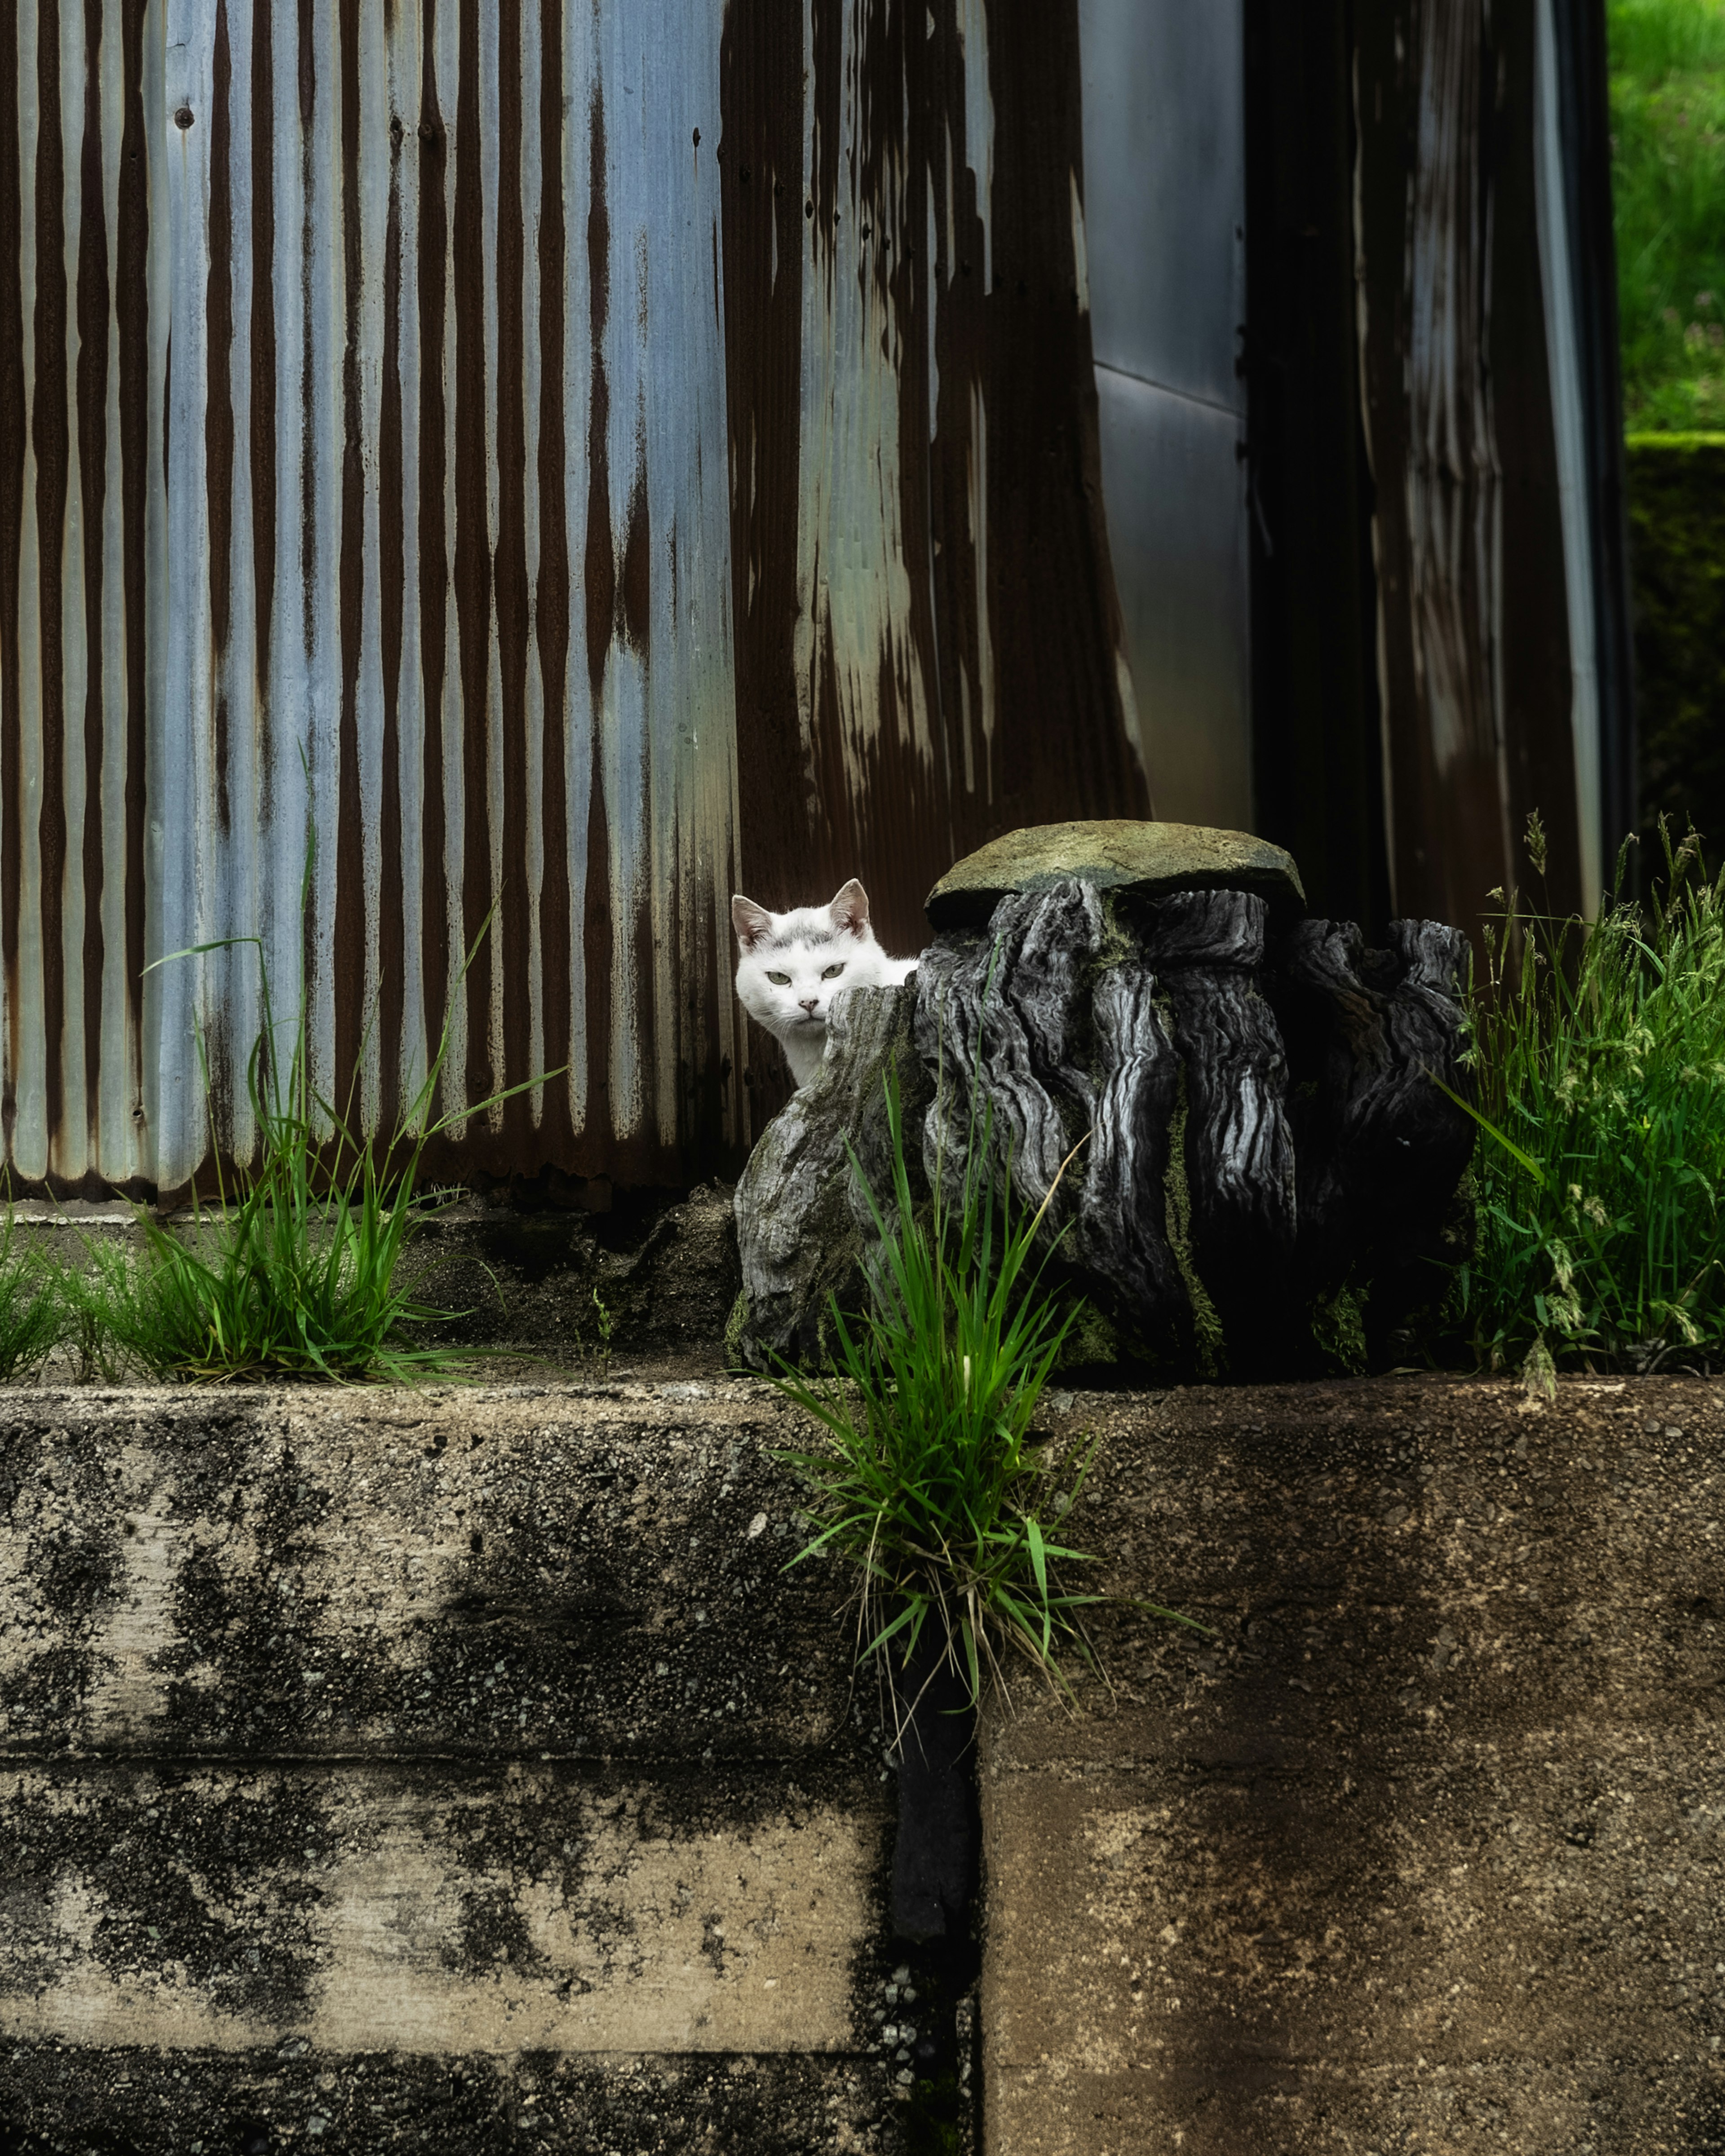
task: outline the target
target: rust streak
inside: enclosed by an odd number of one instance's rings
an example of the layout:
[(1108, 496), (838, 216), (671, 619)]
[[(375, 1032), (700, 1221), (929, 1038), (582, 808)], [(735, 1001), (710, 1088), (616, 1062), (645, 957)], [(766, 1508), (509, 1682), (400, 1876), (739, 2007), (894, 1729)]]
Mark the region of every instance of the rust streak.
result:
[[(562, 1063), (572, 1045), (570, 903), (565, 719), (570, 632), (569, 562), (566, 521), (563, 382), (566, 225), (561, 177), (562, 10), (552, 6), (544, 11), (545, 42), (542, 59), (540, 253), (541, 400), (539, 446), (540, 559), (535, 613), (544, 698), (542, 812), (545, 877), (541, 910), (544, 1042), (547, 1065)], [(571, 1157), (572, 1134), (567, 1083), (547, 1089), (542, 1140), (551, 1158)]]
[(273, 0), (254, 0), (252, 23), (251, 193), (250, 443), (253, 577), (256, 619), (254, 681), (248, 685), (256, 705), (258, 735), (255, 749), (260, 824), (266, 829), (272, 819), (274, 792), (270, 689), (272, 618), (275, 582), (277, 487), (275, 438), (276, 374), (274, 303), (275, 239), (272, 18)]
[(66, 349), (68, 301), (64, 267), (64, 162), (60, 89), (60, 27), (58, 0), (41, 0), (38, 44), (34, 346), (35, 374), (32, 434), (36, 465), (41, 711), (41, 803), (39, 819), (45, 1102), (50, 1168), (54, 1163), (64, 1111), (65, 995), (64, 920), (68, 834), (65, 795), (65, 735), (63, 588), (70, 447)]
[(87, 1159), (92, 1170), (99, 1157), (101, 1060), (102, 980), (105, 949), (100, 910), (105, 882), (102, 782), (104, 759), (103, 602), (109, 330), (108, 256), (100, 95), (101, 0), (85, 0), (85, 81), (80, 178), (81, 208), (77, 299), (79, 348), (76, 386), (83, 523), (86, 666), (84, 745), (85, 793), (81, 845), (84, 916), (82, 959), (84, 1076)]
[[(455, 288), (454, 478), (455, 511), (454, 585), (462, 706), (463, 917), (465, 938), (471, 950), (490, 906), (490, 873), (486, 810), (488, 729), (496, 716), (488, 710), (491, 587), (487, 493), (483, 219), (480, 142), (479, 0), (459, 0), (453, 262)], [(495, 932), (479, 944), (467, 980), (466, 1098), (481, 1100), (493, 1089), (489, 1019)]]
[[(445, 685), (445, 628), (449, 577), (444, 480), (447, 436), (442, 360), (447, 306), (447, 137), (440, 110), (435, 65), (436, 0), (424, 0), (421, 37), (424, 61), (418, 137), (421, 159), (418, 201), (419, 390), (419, 518), (418, 566), (420, 582), (421, 656), (424, 687), (422, 932), (422, 990), (429, 1038), (436, 1042), (449, 998), (449, 947), (444, 861), (447, 817), (444, 773), (442, 721)], [(447, 1079), (439, 1088), (443, 1109), (449, 1106), (454, 1086)]]
[(16, 1118), (16, 1067), (22, 1013), (18, 976), (23, 829), (20, 614), (21, 540), (26, 441), (21, 271), (23, 227), (18, 47), (15, 32), (0, 36), (0, 967), (3, 967), (8, 1023), (8, 1060), (0, 1078), (0, 1127), (10, 1161)]
[(624, 536), (616, 634), (644, 658), (648, 654), (650, 638), (651, 544), (644, 418), (638, 413), (635, 436), (635, 462), (632, 475)]
[(364, 482), (361, 340), (362, 297), (359, 182), (359, 0), (341, 0), (337, 23), (341, 92), (341, 192), (344, 274), (343, 440), (337, 578), (341, 688), (336, 834), (336, 896), (331, 971), (334, 1005), (334, 1080), (336, 1101), (344, 1107), (359, 1075), (366, 983), (366, 911), (357, 706), (363, 613), (364, 547)]
[(403, 413), (400, 346), (402, 122), (393, 116), (383, 280), (383, 330), (378, 452), (379, 542), (378, 580), (382, 680), (383, 694), (379, 843), (379, 949), (380, 1128), (393, 1132), (400, 1110), (400, 1065), (405, 995), (404, 971), (405, 931), (401, 790), (399, 701), (403, 644), (405, 578)]
[[(793, 904), (801, 894), (778, 891), (778, 880), (799, 847), (804, 820), (798, 787), (785, 781), (803, 762), (796, 671), (798, 509), (800, 485), (800, 429), (786, 420), (800, 405), (803, 231), (802, 9), (771, 0), (735, 0), (726, 11), (721, 46), (722, 285), (729, 444), (732, 591), (737, 737), (750, 746), (737, 763), (742, 858), (729, 870), (743, 890), (772, 904)], [(752, 1135), (782, 1100), (788, 1080), (778, 1051), (757, 1034), (742, 1079), (750, 1111), (742, 1134)], [(742, 166), (776, 176), (773, 187), (742, 187), (737, 176)], [(721, 269), (716, 251), (712, 270), (716, 300)]]

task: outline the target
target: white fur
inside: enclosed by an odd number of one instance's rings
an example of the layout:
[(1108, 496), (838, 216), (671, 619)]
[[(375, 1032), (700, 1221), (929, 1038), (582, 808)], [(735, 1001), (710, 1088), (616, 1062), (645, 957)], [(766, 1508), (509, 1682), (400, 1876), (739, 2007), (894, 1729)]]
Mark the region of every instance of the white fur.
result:
[(806, 1085), (820, 1065), (825, 1041), (827, 1014), (834, 994), (855, 987), (901, 984), (916, 970), (917, 959), (890, 959), (877, 943), (870, 924), (867, 894), (854, 878), (842, 887), (830, 904), (774, 914), (738, 895), (731, 902), (740, 953), (735, 987), (746, 1011), (781, 1042), (797, 1085)]

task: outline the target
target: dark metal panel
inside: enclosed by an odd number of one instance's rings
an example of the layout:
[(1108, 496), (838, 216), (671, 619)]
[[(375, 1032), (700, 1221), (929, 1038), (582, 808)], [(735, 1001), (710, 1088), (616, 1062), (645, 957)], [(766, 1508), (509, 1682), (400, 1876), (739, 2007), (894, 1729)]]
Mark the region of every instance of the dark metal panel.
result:
[(1168, 0), (1080, 0), (1084, 97), (1084, 195), (1072, 210), (1096, 362), (1104, 494), (1133, 697), (1158, 814), (1176, 820), (1249, 829), (1255, 817), (1249, 686), (1250, 627), (1246, 477), (1243, 470), (1245, 167), (1241, 6), (1231, 0), (1196, 9)]
[(1594, 583), (1594, 662), (1599, 716), (1601, 855), (1608, 875), (1624, 837), (1640, 827), (1634, 666), (1629, 593), (1628, 531), (1610, 157), (1606, 20), (1604, 0), (1553, 0), (1558, 100), (1586, 461), (1587, 516)]
[[(722, 160), (742, 888), (774, 906), (826, 896), (851, 873), (865, 877), (890, 946), (916, 947), (923, 893), (954, 856), (1013, 825), (1087, 813), (1142, 814), (1146, 780), (1122, 690), (1123, 645), (1099, 492), (1096, 413), (1073, 209), (1082, 173), (1076, 0), (942, 0), (924, 10), (860, 0), (809, 0), (800, 13), (762, 0), (733, 0), (726, 23)], [(759, 1035), (750, 1046), (763, 1106), (783, 1083)]]
[(1533, 11), (1486, 8), (1481, 0), (1401, 0), (1355, 15), (1358, 309), (1363, 409), (1373, 482), (1379, 668), (1393, 905), (1398, 911), (1466, 923), (1486, 904), (1486, 893), (1526, 876), (1518, 838), (1527, 812), (1538, 808), (1553, 839), (1548, 896), (1564, 910), (1582, 900), (1571, 711), (1568, 607), (1538, 239), (1534, 162)]
[(1356, 315), (1351, 10), (1347, 0), (1250, 0), (1247, 9), (1248, 337), (1253, 695), (1257, 829), (1295, 855), (1314, 912), (1381, 929), (1390, 911), (1384, 823), (1372, 537), (1372, 490), (1362, 424)]
[(1244, 412), (1245, 382), (1236, 368), (1245, 302), (1245, 160), (1242, 8), (1239, 0), (1080, 0), (1084, 80), (1084, 239), (1096, 363), (1214, 406)]
[(1242, 424), (1233, 411), (1178, 395), (1110, 368), (1096, 368), (1108, 524), (1147, 760), (1154, 777), (1155, 811), (1172, 820), (1240, 829), (1254, 828), (1246, 470), (1239, 454)]

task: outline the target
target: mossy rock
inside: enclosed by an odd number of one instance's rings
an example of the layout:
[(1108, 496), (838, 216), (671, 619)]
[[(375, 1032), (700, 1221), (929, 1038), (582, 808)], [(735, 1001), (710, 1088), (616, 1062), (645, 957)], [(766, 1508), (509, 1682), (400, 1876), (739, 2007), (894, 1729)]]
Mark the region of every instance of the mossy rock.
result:
[(911, 1045), (911, 1019), (916, 989), (909, 985), (847, 990), (834, 998), (822, 1065), (762, 1132), (737, 1187), (735, 1205), (743, 1292), (733, 1308), (725, 1338), (732, 1363), (771, 1373), (782, 1357), (809, 1369), (831, 1362), (830, 1305), (855, 1312), (866, 1306), (866, 1267), (875, 1236), (868, 1194), (858, 1187), (854, 1158), (878, 1205), (892, 1208), (891, 1155), (886, 1132), (885, 1082), (888, 1071), (896, 1072), (906, 1122), (906, 1152), (919, 1153), (922, 1113), (932, 1089)]
[(1138, 891), (1152, 897), (1174, 891), (1233, 890), (1261, 896), (1279, 916), (1304, 913), (1306, 900), (1296, 865), (1285, 850), (1246, 833), (1176, 824), (1117, 819), (1095, 819), (1029, 827), (1006, 834), (960, 860), (941, 878), (926, 900), (927, 916), (936, 931), (985, 926), (998, 901), (1009, 893), (1039, 891), (1072, 878), (1111, 892)]

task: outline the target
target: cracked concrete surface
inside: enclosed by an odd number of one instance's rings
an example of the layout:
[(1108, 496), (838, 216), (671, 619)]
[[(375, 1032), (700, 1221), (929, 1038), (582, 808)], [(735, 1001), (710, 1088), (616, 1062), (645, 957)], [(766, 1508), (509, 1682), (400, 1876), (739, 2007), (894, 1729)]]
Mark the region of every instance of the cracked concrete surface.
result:
[[(149, 2156), (296, 2146), (469, 2156), (528, 2148), (908, 2153), (915, 2130), (879, 2022), (896, 1951), (884, 1933), (891, 1798), (873, 1686), (854, 1685), (841, 1572), (783, 1564), (799, 1544), (796, 1486), (773, 1459), (794, 1424), (766, 1387), (718, 1380), (336, 1394), (305, 1389), (8, 1390), (0, 1400), (0, 2143), (28, 2156)], [(1555, 1409), (1532, 1411), (1511, 1385), (1413, 1376), (1356, 1383), (1050, 1398), (1050, 1426), (1101, 1440), (1073, 1537), (1106, 1559), (1086, 1584), (1178, 1604), (1208, 1635), (1123, 1609), (1096, 1621), (1113, 1691), (1087, 1684), (1078, 1717), (1026, 1687), (986, 1722), (980, 1765), (987, 1861), (983, 2123), (989, 2156), (1697, 2156), (1725, 2150), (1725, 1753), (1718, 1741), (1725, 1650), (1725, 1417), (1716, 1384), (1681, 1378), (1566, 1383)]]

